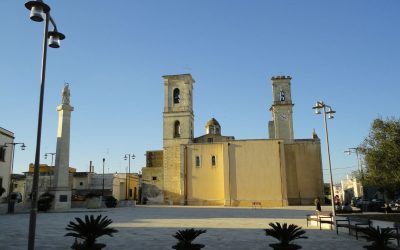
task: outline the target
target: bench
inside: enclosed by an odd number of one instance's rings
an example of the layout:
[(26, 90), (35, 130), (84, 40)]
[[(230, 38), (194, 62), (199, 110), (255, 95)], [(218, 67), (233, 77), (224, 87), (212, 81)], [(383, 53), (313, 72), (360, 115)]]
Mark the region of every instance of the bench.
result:
[(262, 203), (258, 201), (253, 201), (252, 204), (252, 208), (256, 209), (258, 205), (259, 209), (260, 208), (262, 207)]
[(397, 240), (397, 245), (400, 246), (400, 222), (395, 222), (393, 228), (386, 228), (390, 230), (391, 230), (391, 234), (390, 234), (393, 238)]
[(340, 227), (348, 228), (349, 232), (349, 235), (351, 235), (351, 231), (354, 230), (355, 232), (356, 238), (358, 241), (358, 233), (359, 231), (362, 232), (362, 230), (370, 227), (371, 225), (371, 220), (369, 219), (357, 217), (348, 217), (345, 219), (337, 219), (336, 222), (336, 230), (338, 235), (339, 226)]
[(322, 229), (322, 224), (329, 224), (330, 226), (331, 231), (332, 229), (333, 221), (333, 217), (331, 212), (326, 211), (322, 212), (318, 212), (314, 214), (309, 214), (306, 216), (307, 228), (309, 224), (309, 222), (314, 221), (318, 222), (317, 223), (317, 227), (319, 225), (321, 231)]

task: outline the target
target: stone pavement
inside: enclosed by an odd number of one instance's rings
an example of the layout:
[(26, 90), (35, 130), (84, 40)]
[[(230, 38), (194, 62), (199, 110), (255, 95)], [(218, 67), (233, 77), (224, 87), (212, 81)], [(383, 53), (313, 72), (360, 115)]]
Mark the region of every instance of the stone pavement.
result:
[[(293, 223), (303, 227), (307, 233), (308, 239), (302, 239), (295, 241), (306, 250), (317, 250), (344, 249), (361, 250), (366, 241), (362, 239), (357, 241), (354, 237), (341, 232), (337, 236), (335, 231), (325, 230), (321, 231), (315, 227), (306, 227), (306, 214), (313, 212), (314, 207), (296, 207), (259, 209), (245, 208), (158, 206), (137, 206), (111, 209), (101, 209), (101, 212), (83, 209), (72, 209), (68, 212), (58, 213), (38, 213), (37, 221), (35, 249), (45, 250), (50, 249), (69, 249), (75, 239), (71, 237), (64, 237), (66, 224), (75, 217), (82, 217), (86, 214), (101, 214), (106, 215), (113, 220), (112, 226), (120, 231), (114, 237), (104, 236), (99, 238), (98, 242), (107, 244), (106, 249), (116, 249), (120, 250), (127, 249), (172, 249), (171, 247), (176, 241), (172, 236), (178, 229), (193, 228), (207, 229), (206, 233), (199, 236), (194, 242), (206, 244), (205, 249), (270, 249), (268, 244), (276, 242), (272, 237), (266, 237), (262, 229), (268, 227), (269, 222), (282, 222)], [(29, 213), (19, 213), (12, 215), (0, 214), (0, 249), (10, 249), (14, 250), (27, 249), (29, 218)], [(329, 206), (322, 209), (329, 210)]]

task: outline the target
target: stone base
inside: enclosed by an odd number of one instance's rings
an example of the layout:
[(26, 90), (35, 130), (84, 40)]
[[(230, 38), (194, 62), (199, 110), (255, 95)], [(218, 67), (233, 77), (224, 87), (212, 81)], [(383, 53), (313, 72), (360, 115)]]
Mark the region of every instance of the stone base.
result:
[(65, 189), (57, 188), (59, 189), (52, 190), (51, 193), (55, 196), (52, 209), (56, 210), (67, 210), (71, 208), (71, 201), (72, 191), (69, 189)]

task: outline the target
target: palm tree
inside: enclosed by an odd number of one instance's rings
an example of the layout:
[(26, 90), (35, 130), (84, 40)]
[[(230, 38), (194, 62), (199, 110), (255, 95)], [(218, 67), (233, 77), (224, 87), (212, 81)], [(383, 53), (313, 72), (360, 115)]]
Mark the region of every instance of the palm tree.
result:
[(70, 221), (65, 230), (72, 231), (64, 235), (67, 236), (71, 236), (77, 238), (84, 239), (83, 245), (76, 242), (74, 243), (75, 249), (100, 249), (106, 245), (104, 244), (96, 244), (96, 239), (104, 235), (113, 236), (112, 234), (118, 232), (115, 228), (108, 227), (113, 221), (106, 216), (102, 218), (102, 215), (98, 215), (95, 219), (93, 215), (85, 215), (85, 219), (84, 221), (80, 218), (76, 217), (75, 219), (77, 223)]
[(298, 239), (304, 238), (308, 238), (307, 236), (303, 236), (306, 232), (300, 227), (291, 223), (288, 227), (287, 222), (282, 225), (280, 223), (276, 222), (277, 223), (269, 223), (270, 228), (264, 229), (266, 236), (270, 236), (280, 241), (280, 243), (272, 244), (270, 244), (271, 247), (276, 250), (292, 250), (299, 249), (302, 247), (301, 246), (294, 244), (290, 244), (291, 241)]
[(196, 230), (193, 228), (190, 229), (180, 230), (174, 235), (172, 236), (177, 239), (178, 239), (178, 243), (171, 248), (173, 248), (179, 250), (197, 250), (202, 248), (206, 245), (200, 244), (192, 244), (192, 241), (201, 234), (205, 233), (207, 231), (205, 230)]
[(388, 246), (389, 240), (391, 240), (395, 239), (393, 236), (393, 230), (395, 229), (388, 228), (384, 228), (380, 229), (379, 227), (376, 228), (370, 227), (364, 230), (363, 229), (363, 233), (367, 235), (366, 236), (362, 236), (367, 239), (368, 242), (373, 241), (372, 245), (366, 246), (363, 247), (369, 250), (388, 250), (397, 249)]

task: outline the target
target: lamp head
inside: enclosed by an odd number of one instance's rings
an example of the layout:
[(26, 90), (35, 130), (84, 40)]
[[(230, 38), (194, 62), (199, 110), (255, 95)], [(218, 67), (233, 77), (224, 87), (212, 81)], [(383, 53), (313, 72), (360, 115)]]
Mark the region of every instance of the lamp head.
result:
[(125, 160), (127, 160), (127, 156), (125, 154), (124, 159)]
[(135, 155), (133, 153), (132, 155), (132, 159), (135, 159)]
[(64, 39), (65, 39), (65, 35), (61, 33), (56, 30), (52, 30), (54, 31), (48, 32), (48, 41), (49, 47), (54, 48), (59, 48), (60, 46), (60, 41)]
[(22, 144), (21, 146), (21, 150), (25, 150), (26, 147), (25, 144)]
[(41, 1), (43, 0), (35, 0), (31, 1), (27, 1), (29, 2), (25, 3), (25, 7), (30, 10), (30, 19), (37, 22), (42, 22), (44, 19), (46, 14), (50, 11), (50, 7), (46, 4)]
[(333, 108), (329, 107), (327, 112), (326, 112), (328, 115), (328, 119), (333, 119), (334, 117), (334, 115), (333, 114), (337, 112), (331, 109)]
[(314, 107), (312, 108), (315, 109), (315, 114), (321, 114), (321, 109), (322, 107), (321, 102), (317, 101)]

